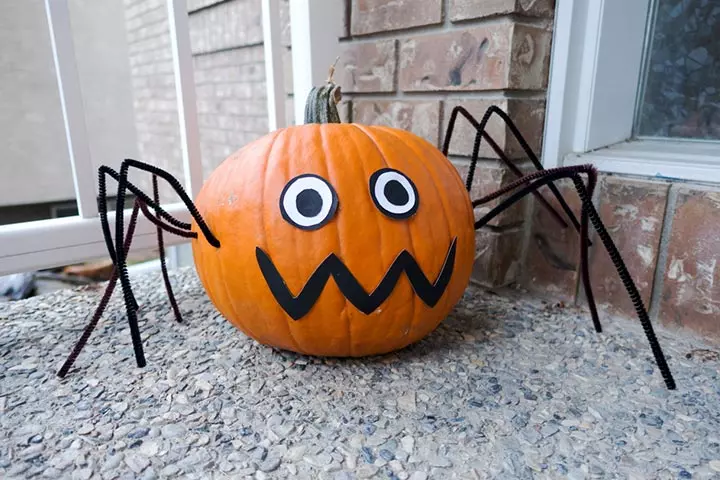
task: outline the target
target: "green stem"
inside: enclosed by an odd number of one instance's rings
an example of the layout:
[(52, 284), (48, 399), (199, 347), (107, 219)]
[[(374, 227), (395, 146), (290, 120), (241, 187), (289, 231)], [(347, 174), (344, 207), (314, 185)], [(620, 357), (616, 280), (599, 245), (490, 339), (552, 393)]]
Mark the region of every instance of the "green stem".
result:
[(323, 86), (312, 88), (307, 98), (305, 112), (305, 123), (341, 123), (337, 107), (337, 103), (340, 98), (340, 87), (331, 82)]
[(341, 88), (333, 82), (333, 76), (335, 68), (335, 63), (330, 67), (329, 76), (326, 85), (319, 87), (313, 87), (307, 97), (305, 111), (305, 118), (304, 120), (306, 124), (313, 123), (341, 123), (337, 105), (341, 99)]

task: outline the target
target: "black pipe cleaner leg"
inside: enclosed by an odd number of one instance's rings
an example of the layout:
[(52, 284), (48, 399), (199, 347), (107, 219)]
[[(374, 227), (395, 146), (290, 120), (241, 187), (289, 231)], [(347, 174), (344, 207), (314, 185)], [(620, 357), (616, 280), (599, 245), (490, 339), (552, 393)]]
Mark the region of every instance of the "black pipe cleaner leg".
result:
[[(494, 114), (500, 117), (511, 132), (537, 171), (543, 171), (544, 167), (537, 156), (521, 133), (519, 129), (507, 113), (495, 105), (491, 105), (483, 116), (488, 118)], [(571, 209), (558, 190), (554, 183), (550, 183), (548, 187), (559, 202), (563, 210), (570, 220), (577, 231), (579, 231), (580, 226)]]
[[(122, 163), (132, 167), (154, 174), (167, 181), (178, 195), (188, 209), (191, 215), (208, 243), (217, 248), (220, 248), (220, 243), (216, 236), (211, 232), (207, 224), (200, 214), (196, 207), (178, 180), (168, 172), (152, 165), (131, 159), (127, 159)], [(153, 202), (145, 202), (149, 205), (153, 205)]]
[[(102, 315), (108, 304), (117, 283), (118, 277), (118, 271), (116, 266), (114, 266), (104, 293), (91, 319), (71, 352), (57, 374), (58, 377), (64, 378), (72, 367), (83, 349), (92, 333), (95, 329)], [(125, 240), (124, 247), (125, 252), (129, 251), (134, 233), (138, 214), (138, 200), (134, 204), (128, 227), (127, 236)]]
[[(108, 252), (115, 269), (117, 269), (117, 257), (114, 246), (107, 216), (107, 200), (106, 175), (116, 174), (113, 178), (118, 179), (117, 174), (110, 168), (102, 165), (98, 170), (98, 188), (99, 192), (98, 199), (98, 211), (104, 238)], [(133, 294), (132, 299), (132, 305), (135, 310), (140, 308)], [(124, 201), (122, 205), (116, 203), (116, 209), (124, 209)]]
[[(208, 243), (219, 249), (220, 243), (212, 233), (197, 209), (182, 187), (179, 181), (167, 172), (154, 166), (130, 159), (122, 161), (120, 172), (117, 176), (118, 185), (117, 200), (118, 205), (124, 205), (126, 191), (138, 192), (138, 196), (141, 200), (140, 205), (146, 216), (158, 226), (188, 237), (196, 237), (195, 233), (190, 231), (191, 225), (176, 220), (161, 208), (156, 200), (151, 200), (128, 181), (128, 172), (130, 167), (149, 172), (155, 177), (161, 177), (169, 183), (184, 203), (193, 217)], [(144, 367), (146, 363), (138, 324), (136, 303), (128, 275), (125, 252), (119, 247), (123, 244), (123, 228), (124, 212), (122, 208), (116, 209), (115, 244), (111, 249), (115, 251), (116, 261), (116, 266), (122, 289), (135, 357), (138, 367)], [(157, 219), (147, 211), (145, 204), (152, 205), (158, 214)], [(177, 306), (170, 287), (168, 291), (174, 311)], [(165, 217), (174, 227), (167, 226), (161, 223), (160, 216)], [(102, 174), (103, 180), (105, 174), (113, 175), (112, 170), (106, 168)], [(112, 246), (112, 239), (106, 234), (106, 242)], [(110, 232), (108, 227), (103, 233)], [(179, 315), (179, 308), (175, 313)]]
[[(107, 197), (106, 176), (112, 177), (117, 183), (120, 177), (118, 173), (110, 167), (104, 165), (99, 167), (98, 172), (98, 188), (99, 192), (98, 203), (99, 216), (108, 253), (113, 262), (116, 263), (115, 248), (107, 217)], [(168, 213), (158, 204), (151, 199), (132, 183), (128, 180), (126, 183), (127, 187), (135, 196), (154, 209), (158, 214), (172, 225), (182, 230), (190, 230), (192, 226), (188, 223), (180, 221)]]
[(473, 207), (499, 197), (518, 187), (523, 187), (503, 200), (487, 214), (475, 223), (475, 229), (480, 228), (513, 204), (531, 192), (554, 181), (564, 178), (570, 178), (573, 182), (583, 205), (583, 209), (599, 236), (610, 256), (633, 304), (649, 343), (657, 365), (668, 389), (674, 390), (676, 385), (639, 292), (620, 254), (601, 220), (599, 215), (592, 202), (587, 189), (581, 180), (578, 174), (596, 175), (596, 171), (591, 164), (550, 169), (528, 175), (533, 182), (526, 185), (527, 178), (515, 182), (473, 203)]
[[(119, 174), (108, 166), (103, 165), (98, 168), (98, 211), (104, 238), (109, 255), (114, 265), (117, 265), (117, 261), (113, 239), (108, 222), (106, 177), (109, 176), (119, 182)], [(191, 226), (189, 223), (179, 221), (169, 214), (156, 202), (152, 200), (146, 195), (135, 185), (128, 181), (126, 183), (128, 189), (145, 204), (149, 204), (155, 209), (159, 216), (164, 218), (171, 224), (179, 229), (190, 230)], [(132, 300), (133, 308), (138, 309), (138, 304), (133, 294)], [(159, 226), (167, 230), (169, 227), (163, 224)], [(123, 205), (116, 205), (116, 209), (125, 207)]]
[(668, 389), (672, 390), (676, 389), (676, 384), (670, 370), (663, 352), (655, 334), (652, 324), (639, 292), (615, 244), (609, 234), (592, 202), (587, 190), (577, 175), (572, 178), (582, 203), (586, 206), (591, 221), (610, 257), (633, 304), (649, 343), (654, 357)]
[[(583, 283), (585, 293), (594, 327), (597, 333), (603, 332), (599, 317), (590, 280), (589, 261), (589, 246), (593, 244), (589, 241), (588, 223), (587, 214), (583, 205), (581, 210), (580, 247), (580, 272)], [(500, 189), (480, 199), (473, 201), (473, 207), (475, 207), (496, 199), (505, 194), (523, 185), (528, 185), (530, 181), (545, 177), (547, 172), (567, 171), (568, 167), (545, 170), (539, 170), (520, 178)], [(596, 170), (592, 169), (586, 172), (582, 171), (588, 175), (588, 188), (591, 197), (597, 183), (597, 175)], [(583, 224), (582, 216), (585, 216)]]
[(163, 222), (161, 218), (152, 213), (147, 205), (141, 200), (139, 200), (140, 209), (144, 216), (155, 225), (165, 231), (184, 238), (199, 238), (196, 232), (189, 230), (183, 230), (167, 224)]
[[(588, 219), (589, 213), (587, 205), (583, 201), (581, 209), (581, 225), (580, 244), (581, 276), (583, 284), (583, 288), (591, 315), (591, 318), (596, 332), (602, 333), (602, 326), (600, 322), (590, 278), (589, 249), (590, 244)], [(590, 202), (592, 202), (592, 196), (597, 183), (597, 173), (593, 170), (588, 172), (588, 184), (586, 188), (589, 196)], [(577, 178), (580, 182), (579, 177), (573, 177), (573, 181)]]
[[(127, 268), (127, 257), (134, 232), (139, 211), (157, 227), (158, 246), (160, 253), (163, 278), (171, 305), (178, 321), (182, 319), (169, 279), (165, 257), (163, 230), (185, 238), (197, 238), (198, 234), (192, 230), (191, 224), (177, 220), (159, 205), (159, 195), (157, 177), (165, 179), (173, 188), (187, 207), (207, 241), (218, 248), (221, 244), (212, 233), (196, 208), (178, 181), (167, 172), (154, 166), (127, 158), (122, 164), (119, 174), (107, 166), (101, 166), (98, 171), (98, 184), (99, 192), (98, 201), (99, 217), (108, 253), (113, 262), (113, 270), (104, 294), (89, 323), (58, 373), (60, 377), (66, 376), (98, 323), (119, 279), (121, 284), (137, 365), (142, 368), (146, 363), (137, 318), (138, 306), (129, 279)], [(111, 177), (118, 182), (117, 204), (115, 222), (115, 238), (113, 239), (108, 219), (106, 176)], [(127, 179), (130, 166), (151, 173), (153, 184), (153, 200)], [(136, 196), (126, 236), (124, 232), (124, 206), (127, 190)], [(148, 206), (155, 210), (155, 214), (151, 213)]]
[[(134, 299), (127, 269), (125, 251), (121, 248), (124, 242), (123, 235), (123, 225), (124, 209), (120, 207), (116, 209), (116, 233), (115, 238), (116, 266), (121, 284), (131, 336), (136, 362), (138, 367), (144, 367), (146, 364), (139, 328), (137, 317), (137, 309), (134, 308), (133, 303)], [(124, 205), (124, 201), (127, 187), (126, 183), (129, 165), (125, 160), (121, 166), (118, 184), (117, 203), (120, 206)]]
[[(496, 105), (492, 105), (486, 111), (479, 123), (463, 106), (456, 106), (451, 113), (443, 146), (443, 154), (447, 157), (450, 147), (450, 141), (458, 114), (462, 115), (476, 129), (475, 141), (466, 179), (465, 186), (469, 193), (472, 186), (479, 157), (480, 143), (484, 138), (504, 165), (518, 178), (524, 178), (525, 174), (513, 163), (486, 130), (487, 123), (493, 114), (498, 115), (503, 121), (532, 162), (537, 171), (544, 171), (543, 166), (511, 118)], [(533, 196), (540, 204), (562, 228), (568, 228), (568, 223), (539, 191), (532, 191)], [(581, 227), (572, 211), (553, 182), (548, 187), (577, 231), (580, 232)], [(593, 322), (598, 325), (597, 316), (593, 315)], [(589, 238), (585, 240), (588, 246), (593, 245)]]
[[(108, 167), (103, 165), (98, 170), (98, 188), (99, 192), (98, 199), (98, 208), (102, 231), (108, 253), (114, 265), (117, 265), (117, 259), (107, 216), (107, 197), (106, 174), (116, 173)], [(117, 179), (119, 177), (115, 176), (113, 178)], [(120, 206), (116, 205), (116, 209)]]
[[(157, 233), (158, 247), (162, 274), (167, 294), (177, 322), (182, 323), (182, 317), (174, 295), (168, 273), (165, 256), (165, 251), (163, 237), (163, 228), (158, 225), (157, 227)], [(153, 198), (156, 204), (160, 204), (157, 176), (158, 175), (152, 174)]]
[[(187, 238), (197, 238), (197, 233), (192, 231), (179, 228), (162, 222), (160, 216), (174, 220), (173, 224), (187, 225), (188, 230), (190, 225), (176, 220), (168, 214), (158, 205), (157, 201), (150, 200), (154, 209), (158, 212), (158, 216), (153, 215), (142, 198), (146, 196), (140, 192), (134, 203), (124, 243), (125, 259), (129, 251), (134, 234), (139, 211), (155, 225), (160, 233), (159, 238), (159, 246), (162, 259), (164, 255), (164, 248), (161, 231), (164, 230), (179, 236)], [(91, 319), (71, 352), (57, 374), (60, 378), (64, 378), (72, 367), (95, 329), (107, 305), (119, 279), (119, 271), (115, 260), (112, 272), (104, 293)], [(119, 181), (120, 176), (113, 170), (102, 166), (100, 170), (99, 193), (99, 209), (106, 244), (110, 246), (108, 250), (111, 256), (115, 257), (115, 250), (107, 219), (106, 185), (104, 175), (108, 175)], [(177, 303), (170, 287), (168, 292), (171, 297), (171, 304), (175, 303), (173, 309), (178, 316)], [(139, 190), (129, 182), (127, 182), (128, 189)], [(154, 177), (154, 187), (156, 187), (156, 177)], [(163, 273), (167, 275), (166, 267)], [(137, 310), (136, 304), (132, 306)]]
[[(502, 149), (486, 131), (486, 126), (492, 114), (498, 114), (507, 125), (537, 170), (544, 170), (537, 157), (510, 118), (502, 110), (495, 106), (489, 107), (480, 123), (463, 106), (457, 106), (452, 110), (444, 140), (443, 153), (446, 157), (449, 152), (449, 146), (458, 114), (462, 115), (476, 130), (476, 135), (471, 160), (466, 179), (466, 188), (470, 192), (479, 156), (479, 149), (482, 139), (485, 139), (506, 167), (519, 177), (523, 177), (523, 173), (507, 156)], [(569, 227), (565, 220), (540, 192), (533, 192), (534, 196), (541, 204), (563, 228)], [(552, 183), (549, 188), (579, 233), (580, 227), (573, 213), (556, 187)]]

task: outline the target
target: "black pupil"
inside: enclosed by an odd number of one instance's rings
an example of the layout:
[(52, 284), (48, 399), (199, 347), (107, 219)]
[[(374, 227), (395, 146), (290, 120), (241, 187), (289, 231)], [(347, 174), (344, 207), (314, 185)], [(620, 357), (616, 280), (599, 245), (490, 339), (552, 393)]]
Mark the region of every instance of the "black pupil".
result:
[(400, 206), (406, 205), (409, 200), (409, 194), (399, 181), (395, 180), (390, 180), (385, 184), (384, 191), (385, 196), (387, 200), (391, 203), (395, 205)]
[(297, 209), (300, 214), (306, 217), (315, 217), (321, 210), (323, 201), (321, 196), (316, 190), (310, 189), (306, 189), (297, 194), (296, 203)]

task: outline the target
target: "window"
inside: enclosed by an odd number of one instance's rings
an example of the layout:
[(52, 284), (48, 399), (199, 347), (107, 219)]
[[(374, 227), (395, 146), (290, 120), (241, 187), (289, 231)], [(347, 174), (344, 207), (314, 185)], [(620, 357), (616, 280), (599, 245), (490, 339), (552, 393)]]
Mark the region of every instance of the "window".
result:
[(593, 162), (601, 171), (708, 182), (720, 182), (720, 85), (717, 81), (720, 67), (720, 4), (712, 0), (624, 0), (582, 1), (558, 0), (557, 5), (548, 98), (543, 161), (547, 167)]
[(697, 140), (720, 140), (720, 51), (720, 4), (710, 0), (657, 0), (652, 8), (645, 48), (644, 72), (639, 98), (635, 132), (638, 138), (681, 138)]

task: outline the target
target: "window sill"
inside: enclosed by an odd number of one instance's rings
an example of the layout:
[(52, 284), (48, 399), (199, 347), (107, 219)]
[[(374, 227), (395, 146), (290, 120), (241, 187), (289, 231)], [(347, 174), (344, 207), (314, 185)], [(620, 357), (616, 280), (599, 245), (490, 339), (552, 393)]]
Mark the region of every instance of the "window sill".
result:
[(601, 172), (648, 176), (663, 179), (674, 179), (716, 183), (720, 183), (720, 144), (712, 142), (702, 143), (694, 142), (644, 140), (621, 143), (585, 153), (573, 153), (566, 156), (563, 164), (567, 166), (591, 163)]

